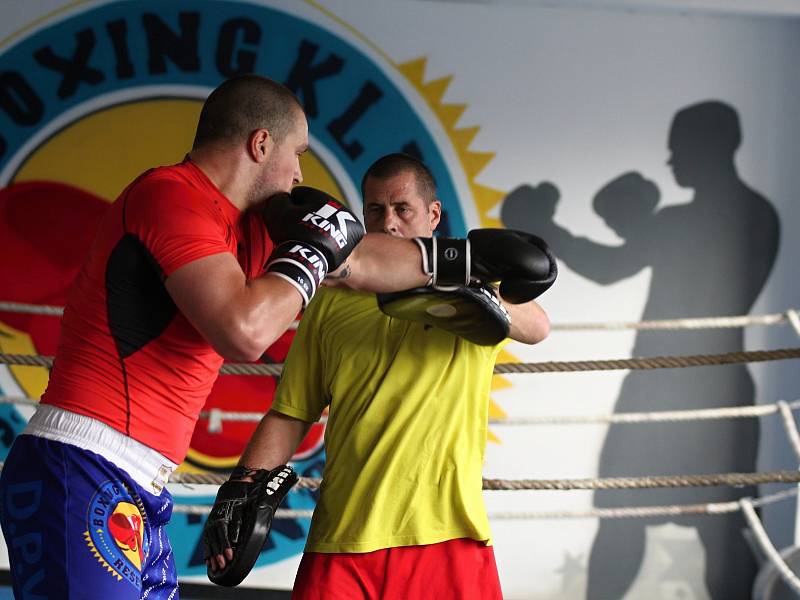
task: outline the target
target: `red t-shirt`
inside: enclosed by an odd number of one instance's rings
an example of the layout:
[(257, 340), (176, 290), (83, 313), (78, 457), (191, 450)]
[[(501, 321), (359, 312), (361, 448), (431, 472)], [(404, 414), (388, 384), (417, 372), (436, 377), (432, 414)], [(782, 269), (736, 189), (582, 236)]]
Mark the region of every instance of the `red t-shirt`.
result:
[(99, 420), (154, 449), (179, 464), (185, 456), (197, 417), (214, 383), (223, 359), (178, 310), (165, 288), (164, 280), (185, 264), (213, 254), (229, 252), (236, 256), (249, 280), (260, 275), (272, 247), (261, 219), (253, 215), (241, 213), (213, 184), (197, 166), (187, 160), (180, 164), (150, 170), (131, 183), (106, 212), (87, 258), (72, 287), (61, 324), (60, 341), (48, 386), (40, 402), (55, 405)]

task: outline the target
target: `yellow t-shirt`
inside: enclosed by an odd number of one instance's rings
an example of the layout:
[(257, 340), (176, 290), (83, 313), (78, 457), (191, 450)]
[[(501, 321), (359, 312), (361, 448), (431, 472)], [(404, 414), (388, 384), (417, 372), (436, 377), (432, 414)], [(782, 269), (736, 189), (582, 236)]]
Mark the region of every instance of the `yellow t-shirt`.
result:
[(494, 347), (478, 346), (446, 332), (417, 323), (390, 318), (379, 311), (374, 294), (322, 288), (308, 307), (288, 354), (272, 408), (281, 413), (310, 422), (316, 421), (329, 403), (330, 407), (325, 435), (326, 459), (320, 497), (313, 516), (305, 551), (316, 552), (368, 552), (383, 548), (436, 543), (457, 538), (470, 538), (490, 543), (490, 531), (482, 494), (482, 470), (487, 433), (489, 392), (493, 367), (502, 343)]

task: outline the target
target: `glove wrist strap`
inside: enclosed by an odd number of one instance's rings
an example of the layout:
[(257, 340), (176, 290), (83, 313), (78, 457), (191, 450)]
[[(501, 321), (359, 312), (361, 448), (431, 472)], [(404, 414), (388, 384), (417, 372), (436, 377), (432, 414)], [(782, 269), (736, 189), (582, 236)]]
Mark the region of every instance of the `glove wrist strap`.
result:
[(468, 239), (460, 238), (430, 237), (418, 237), (413, 239), (420, 248), (423, 272), (431, 276), (428, 285), (439, 288), (454, 287), (468, 285), (470, 281), (471, 260), (470, 255), (470, 243)]
[(303, 300), (303, 306), (306, 307), (314, 295), (328, 271), (328, 263), (324, 255), (321, 251), (306, 243), (297, 241), (286, 241), (275, 248), (266, 266), (266, 272), (274, 273), (287, 281), (297, 289)]

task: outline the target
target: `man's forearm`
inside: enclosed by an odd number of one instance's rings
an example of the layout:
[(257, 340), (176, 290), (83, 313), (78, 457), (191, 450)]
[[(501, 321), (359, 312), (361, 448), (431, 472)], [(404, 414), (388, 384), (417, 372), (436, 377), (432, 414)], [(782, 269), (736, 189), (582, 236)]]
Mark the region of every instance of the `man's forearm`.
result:
[(550, 331), (550, 322), (547, 314), (539, 305), (536, 301), (532, 301), (521, 304), (511, 304), (504, 301), (503, 303), (509, 314), (511, 322), (511, 326), (509, 336), (513, 340), (528, 344), (535, 344), (540, 342), (548, 336)]
[(270, 410), (262, 419), (241, 456), (239, 464), (251, 468), (271, 470), (278, 466), (288, 463), (297, 448), (305, 436), (312, 424)]
[(380, 233), (368, 233), (356, 247), (343, 267), (331, 274), (325, 279), (324, 284), (336, 287), (346, 287), (357, 290), (379, 293), (393, 292), (423, 286), (428, 282), (430, 276), (423, 272), (419, 247), (412, 239), (400, 238)]

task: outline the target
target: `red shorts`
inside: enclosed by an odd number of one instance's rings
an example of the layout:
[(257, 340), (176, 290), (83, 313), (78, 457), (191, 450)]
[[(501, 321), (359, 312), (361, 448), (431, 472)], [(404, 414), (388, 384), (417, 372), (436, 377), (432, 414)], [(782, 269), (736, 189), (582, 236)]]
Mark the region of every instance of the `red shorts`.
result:
[(456, 539), (436, 544), (383, 549), (367, 553), (304, 553), (293, 588), (292, 600), (502, 600), (502, 593), (492, 547), (471, 539)]

